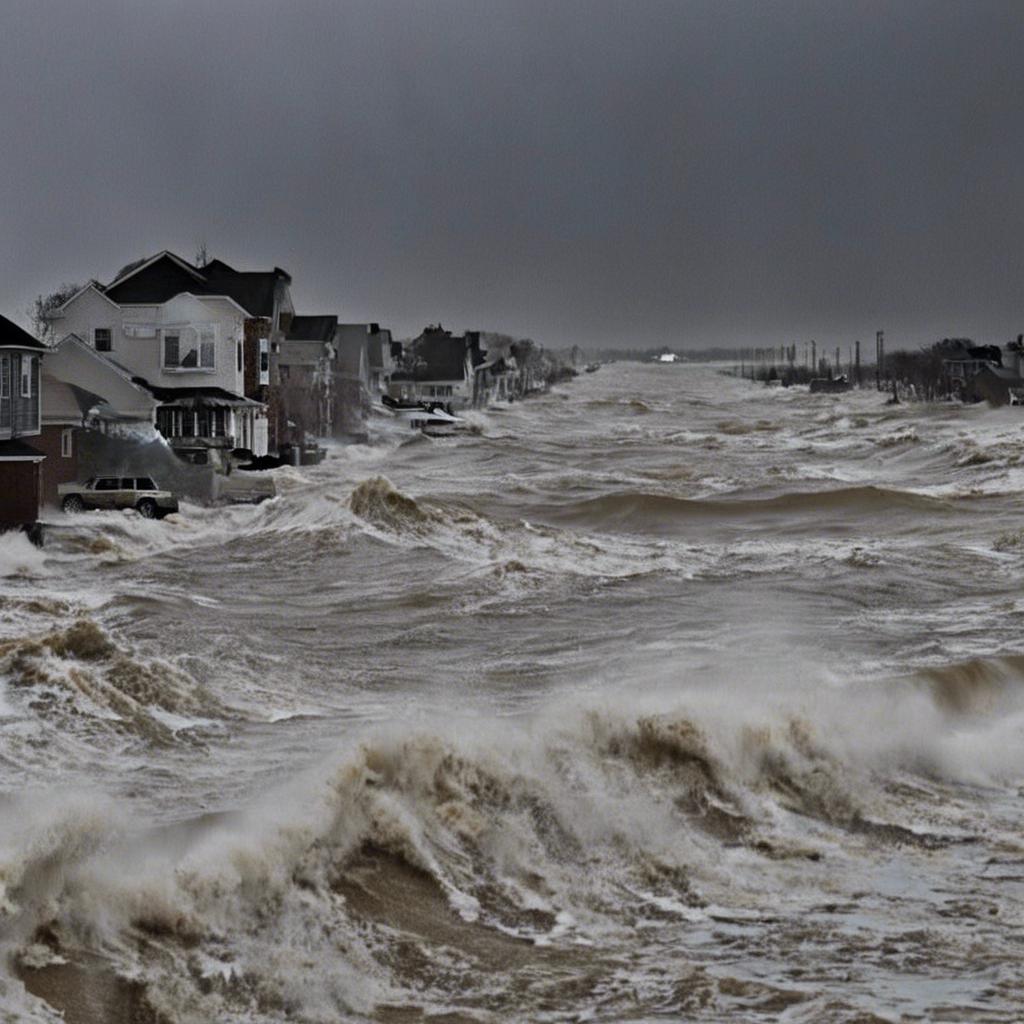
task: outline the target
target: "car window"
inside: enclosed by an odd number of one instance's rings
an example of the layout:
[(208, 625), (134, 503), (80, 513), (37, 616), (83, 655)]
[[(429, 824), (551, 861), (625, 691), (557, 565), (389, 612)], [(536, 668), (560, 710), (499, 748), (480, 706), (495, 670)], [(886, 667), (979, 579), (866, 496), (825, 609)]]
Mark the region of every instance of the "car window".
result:
[(121, 480), (120, 489), (124, 489), (131, 490), (135, 489), (135, 478), (122, 478)]
[(118, 478), (98, 478), (95, 489), (99, 491), (114, 490), (120, 489), (120, 484)]
[(141, 477), (136, 479), (136, 488), (139, 490), (159, 490), (151, 478)]

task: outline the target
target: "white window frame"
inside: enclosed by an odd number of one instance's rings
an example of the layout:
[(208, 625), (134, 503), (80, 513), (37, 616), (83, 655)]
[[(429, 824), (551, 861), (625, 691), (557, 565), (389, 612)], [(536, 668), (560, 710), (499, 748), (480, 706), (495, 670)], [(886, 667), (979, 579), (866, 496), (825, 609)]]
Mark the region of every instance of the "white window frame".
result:
[(8, 354), (0, 355), (0, 399), (11, 399), (11, 368), (12, 359)]
[(61, 434), (61, 454), (62, 458), (72, 458), (74, 453), (73, 450), (73, 428), (64, 428)]
[[(215, 373), (217, 369), (217, 333), (215, 325), (186, 325), (164, 328), (161, 333), (161, 367), (165, 372), (182, 373), (200, 372), (205, 373)], [(167, 344), (170, 338), (177, 339), (177, 363), (168, 363)], [(195, 365), (184, 365), (184, 360), (195, 353)]]
[[(93, 346), (95, 351), (100, 352), (113, 352), (113, 340), (114, 332), (112, 327), (98, 327), (93, 329)], [(106, 331), (109, 338), (109, 347), (105, 349), (100, 349), (98, 344), (97, 331)]]
[[(198, 363), (198, 368), (202, 370), (216, 371), (216, 332), (214, 327), (197, 329), (197, 345), (199, 354)], [(204, 356), (209, 352), (209, 363), (205, 363)]]
[(32, 398), (32, 370), (34, 357), (30, 356), (22, 355), (20, 369), (20, 398)]

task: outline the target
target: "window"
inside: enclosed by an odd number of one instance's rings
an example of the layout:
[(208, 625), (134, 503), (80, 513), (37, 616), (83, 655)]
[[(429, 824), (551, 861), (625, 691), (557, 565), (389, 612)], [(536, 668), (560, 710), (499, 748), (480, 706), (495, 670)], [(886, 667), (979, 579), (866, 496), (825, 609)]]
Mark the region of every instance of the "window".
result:
[(213, 369), (215, 366), (215, 340), (213, 330), (205, 330), (200, 332), (200, 366), (203, 368)]
[(164, 336), (164, 367), (170, 369), (180, 367), (180, 342), (179, 335), (175, 334), (169, 334)]
[(259, 383), (262, 385), (269, 385), (269, 338), (259, 338)]
[(243, 345), (240, 340), (237, 344), (237, 372), (243, 372)]
[(112, 351), (112, 332), (110, 328), (94, 328), (94, 346), (97, 352), (108, 352)]
[(0, 399), (5, 399), (10, 398), (11, 389), (10, 372), (11, 374), (10, 360), (10, 356), (4, 355), (0, 357)]
[(135, 478), (122, 478), (120, 482), (120, 489), (125, 490), (134, 490), (135, 486)]
[(28, 356), (21, 356), (21, 388), (20, 393), (22, 398), (30, 398), (32, 395), (32, 370), (34, 357)]
[(158, 489), (151, 478), (136, 478), (136, 489), (142, 491), (153, 491)]
[(64, 458), (71, 458), (73, 455), (73, 428), (67, 428), (62, 431), (61, 436), (61, 456)]
[(100, 491), (115, 491), (120, 489), (120, 482), (118, 478), (99, 478), (96, 483), (95, 490)]
[(187, 327), (164, 334), (164, 368), (185, 370), (206, 369), (211, 370), (215, 369), (215, 333), (213, 328), (195, 328)]

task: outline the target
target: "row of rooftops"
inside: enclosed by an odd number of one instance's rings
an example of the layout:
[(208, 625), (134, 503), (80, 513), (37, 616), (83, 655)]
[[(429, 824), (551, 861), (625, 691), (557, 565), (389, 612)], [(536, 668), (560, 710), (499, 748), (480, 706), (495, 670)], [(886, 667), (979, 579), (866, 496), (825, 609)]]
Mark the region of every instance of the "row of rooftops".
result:
[[(250, 317), (271, 318), (281, 309), (281, 298), (292, 281), (291, 274), (276, 266), (270, 271), (240, 271), (218, 258), (199, 266), (167, 250), (123, 266), (107, 285), (94, 280), (65, 302), (65, 306), (90, 287), (117, 305), (160, 305), (184, 293), (200, 296), (229, 298)], [(481, 348), (479, 331), (456, 336), (439, 325), (427, 327), (409, 346), (417, 357), (411, 370), (398, 370), (396, 376), (456, 379), (464, 377), (467, 358), (474, 369), (488, 361)], [(297, 315), (282, 322), (285, 341), (335, 343), (337, 362), (345, 362), (356, 332), (378, 343), (367, 345), (367, 362), (370, 369), (380, 369), (388, 357), (400, 358), (389, 332), (374, 324), (342, 324), (337, 315)], [(0, 347), (8, 335), (21, 347), (47, 348), (8, 320), (0, 322)], [(137, 381), (156, 393), (155, 389), (141, 380)]]

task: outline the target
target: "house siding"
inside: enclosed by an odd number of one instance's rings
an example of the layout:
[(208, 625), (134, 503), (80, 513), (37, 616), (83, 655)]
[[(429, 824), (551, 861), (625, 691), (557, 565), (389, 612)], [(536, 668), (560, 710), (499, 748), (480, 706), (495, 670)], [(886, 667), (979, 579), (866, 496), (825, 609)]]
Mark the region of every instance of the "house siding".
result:
[[(83, 429), (60, 424), (52, 424), (44, 427), (39, 437), (33, 440), (31, 445), (47, 457), (42, 465), (42, 503), (51, 506), (59, 506), (58, 486), (63, 483), (79, 481), (79, 449), (82, 442)], [(70, 457), (63, 456), (63, 436), (66, 431), (71, 431), (71, 452)]]
[[(108, 355), (117, 364), (154, 385), (168, 387), (215, 386), (239, 394), (243, 394), (243, 374), (237, 370), (237, 343), (242, 337), (243, 316), (232, 303), (216, 298), (199, 298), (189, 295), (179, 295), (160, 305), (150, 304), (117, 308), (95, 290), (87, 290), (69, 303), (62, 317), (54, 321), (54, 328), (61, 338), (73, 333), (92, 347), (95, 327), (111, 329), (112, 350)], [(215, 331), (215, 369), (167, 370), (163, 365), (163, 336), (179, 328), (196, 326), (209, 327)]]
[[(6, 352), (0, 354), (0, 360), (7, 359), (9, 368), (9, 397), (0, 399), (0, 440), (26, 436), (38, 435), (40, 431), (40, 410), (39, 399), (40, 377), (40, 356), (26, 353)], [(31, 360), (32, 368), (31, 372), (30, 397), (23, 397), (21, 393), (22, 360)]]

